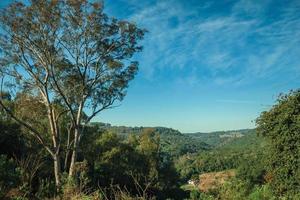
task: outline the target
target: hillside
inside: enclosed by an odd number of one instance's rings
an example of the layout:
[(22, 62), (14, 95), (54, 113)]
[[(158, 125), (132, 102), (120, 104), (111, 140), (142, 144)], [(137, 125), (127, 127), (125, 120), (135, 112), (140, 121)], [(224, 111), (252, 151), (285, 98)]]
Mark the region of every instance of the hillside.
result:
[(231, 131), (221, 131), (206, 133), (199, 132), (195, 133), (182, 133), (179, 131), (171, 128), (161, 127), (137, 127), (115, 126), (107, 123), (95, 122), (90, 125), (96, 126), (102, 130), (106, 130), (110, 132), (115, 133), (125, 138), (127, 138), (130, 134), (134, 134), (138, 135), (142, 133), (144, 129), (150, 128), (154, 129), (160, 136), (162, 151), (176, 157), (189, 153), (200, 153), (206, 150), (213, 150), (211, 149), (242, 151), (248, 149), (253, 149), (264, 146), (264, 142), (261, 138), (256, 135), (255, 129), (229, 130)]
[(154, 131), (160, 135), (160, 139), (161, 147), (162, 152), (169, 154), (173, 157), (177, 157), (189, 153), (197, 153), (211, 149), (211, 146), (206, 143), (200, 138), (196, 138), (186, 134), (183, 134), (177, 130), (171, 128), (159, 127), (135, 127), (117, 126), (113, 126), (109, 124), (101, 123), (91, 123), (91, 125), (96, 126), (100, 129), (109, 131), (110, 132), (115, 133), (125, 138), (127, 138), (130, 134), (134, 134), (138, 135), (142, 133), (144, 129), (150, 128), (154, 129)]
[(250, 159), (256, 159), (253, 157), (259, 156), (264, 152), (264, 148), (266, 144), (265, 140), (257, 135), (255, 129), (251, 129), (247, 130), (227, 131), (208, 133), (202, 133), (186, 134), (194, 139), (202, 141), (211, 145), (211, 150), (206, 152), (200, 152), (194, 155), (185, 155), (181, 157), (177, 160), (176, 165), (182, 176), (186, 180), (190, 178), (194, 175), (198, 176), (199, 174), (222, 171), (227, 170), (234, 169), (238, 168), (241, 164)]
[(242, 130), (221, 131), (216, 132), (206, 133), (197, 132), (199, 133), (187, 133), (187, 135), (195, 139), (201, 140), (202, 141), (210, 145), (215, 148), (229, 147), (229, 146), (233, 145), (237, 146), (242, 145), (240, 146), (256, 144), (258, 141), (256, 136), (255, 129), (244, 129)]

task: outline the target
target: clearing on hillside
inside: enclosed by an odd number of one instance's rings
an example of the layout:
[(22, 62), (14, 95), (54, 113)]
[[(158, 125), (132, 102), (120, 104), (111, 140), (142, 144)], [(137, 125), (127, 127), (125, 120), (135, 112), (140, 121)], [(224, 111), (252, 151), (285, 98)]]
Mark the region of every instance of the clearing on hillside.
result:
[(235, 176), (236, 175), (235, 170), (227, 170), (225, 171), (217, 172), (205, 173), (200, 175), (199, 178), (199, 189), (204, 192), (208, 192), (210, 190), (214, 189), (223, 184), (229, 179)]

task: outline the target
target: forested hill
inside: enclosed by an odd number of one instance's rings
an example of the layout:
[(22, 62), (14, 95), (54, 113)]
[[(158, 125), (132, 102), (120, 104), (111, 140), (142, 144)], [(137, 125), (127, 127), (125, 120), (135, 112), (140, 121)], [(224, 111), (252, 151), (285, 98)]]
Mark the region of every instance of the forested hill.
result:
[(222, 131), (206, 133), (199, 132), (195, 133), (182, 133), (179, 131), (171, 128), (161, 127), (138, 127), (116, 126), (106, 123), (94, 122), (90, 124), (97, 127), (97, 129), (104, 130), (114, 133), (126, 138), (131, 134), (138, 135), (142, 133), (146, 129), (150, 128), (160, 135), (160, 140), (161, 146), (163, 151), (175, 157), (183, 155), (187, 153), (198, 153), (202, 151), (221, 148), (250, 148), (254, 148), (261, 145), (261, 140), (260, 142), (256, 136), (255, 129), (247, 129), (226, 131)]
[(98, 129), (106, 130), (110, 132), (115, 133), (122, 136), (126, 138), (131, 134), (137, 135), (141, 134), (144, 130), (149, 128), (153, 129), (157, 133), (158, 133), (160, 137), (161, 148), (163, 152), (167, 153), (173, 157), (181, 156), (187, 153), (196, 153), (207, 150), (211, 149), (212, 147), (203, 141), (202, 138), (194, 138), (187, 134), (183, 134), (177, 130), (171, 128), (161, 127), (135, 127), (117, 126), (113, 126), (109, 124), (99, 122), (95, 122), (90, 124), (93, 126), (97, 126)]
[(222, 131), (221, 131), (206, 133), (199, 132), (195, 133), (187, 133), (185, 134), (193, 138), (201, 141), (206, 143), (215, 148), (219, 148), (224, 146), (228, 146), (232, 145), (239, 146), (240, 143), (244, 145), (250, 145), (253, 143), (260, 142), (256, 140), (256, 134), (255, 129), (244, 129), (240, 130)]

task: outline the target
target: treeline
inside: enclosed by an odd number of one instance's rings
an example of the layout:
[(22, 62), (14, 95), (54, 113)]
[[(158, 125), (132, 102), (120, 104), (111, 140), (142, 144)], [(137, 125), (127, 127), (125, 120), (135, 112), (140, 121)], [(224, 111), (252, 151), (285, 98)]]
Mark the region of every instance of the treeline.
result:
[(90, 125), (95, 126), (102, 130), (108, 131), (119, 135), (125, 139), (132, 135), (140, 135), (146, 130), (150, 128), (158, 134), (160, 135), (160, 145), (161, 151), (168, 154), (173, 158), (177, 158), (188, 153), (195, 153), (204, 151), (212, 149), (212, 146), (207, 144), (205, 140), (201, 138), (197, 138), (190, 135), (184, 134), (175, 129), (162, 127), (133, 127), (117, 126), (113, 126), (109, 124), (95, 122)]

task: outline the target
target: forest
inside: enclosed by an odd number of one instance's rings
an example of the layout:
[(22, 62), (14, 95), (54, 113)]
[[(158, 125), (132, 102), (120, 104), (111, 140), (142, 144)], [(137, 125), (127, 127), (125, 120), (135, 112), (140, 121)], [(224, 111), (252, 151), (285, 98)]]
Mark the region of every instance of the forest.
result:
[(276, 103), (261, 113), (255, 122), (257, 128), (212, 132), (184, 133), (168, 127), (138, 127), (117, 126), (93, 120), (105, 110), (115, 108), (115, 103), (123, 100), (130, 89), (129, 84), (136, 76), (139, 64), (134, 55), (143, 50), (141, 43), (148, 31), (139, 27), (134, 23), (116, 19), (105, 14), (101, 3), (83, 0), (55, 0), (39, 1), (33, 0), (28, 4), (17, 2), (12, 3), (3, 10), (0, 16), (1, 33), (0, 38), (0, 76), (1, 80), (0, 105), (0, 199), (13, 200), (65, 199), (76, 200), (149, 200), (163, 200), (167, 199), (182, 200), (245, 200), (296, 200), (300, 198), (300, 89), (294, 90), (284, 94), (279, 94)]

